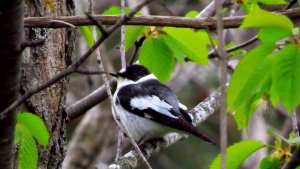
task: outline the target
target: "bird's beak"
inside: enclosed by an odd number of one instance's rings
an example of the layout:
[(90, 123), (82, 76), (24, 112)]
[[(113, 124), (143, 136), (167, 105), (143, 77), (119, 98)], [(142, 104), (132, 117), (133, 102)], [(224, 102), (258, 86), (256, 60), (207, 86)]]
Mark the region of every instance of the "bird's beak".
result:
[(111, 76), (115, 77), (119, 77), (119, 74), (117, 73), (109, 73)]

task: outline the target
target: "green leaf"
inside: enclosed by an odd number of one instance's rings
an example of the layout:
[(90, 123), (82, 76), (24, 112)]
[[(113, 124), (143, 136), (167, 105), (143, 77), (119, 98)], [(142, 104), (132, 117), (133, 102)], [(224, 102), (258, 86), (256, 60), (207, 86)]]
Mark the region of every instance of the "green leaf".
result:
[[(102, 14), (105, 15), (121, 15), (121, 8), (118, 6), (113, 6), (103, 12)], [(132, 9), (128, 7), (125, 7), (124, 10), (125, 14), (127, 14), (132, 11)], [(142, 15), (141, 12), (138, 12), (134, 15), (136, 16), (140, 16)]]
[(296, 169), (300, 169), (300, 166), (299, 166), (297, 167), (296, 168)]
[(126, 51), (131, 47), (134, 45), (135, 41), (137, 41), (138, 38), (145, 28), (145, 26), (125, 26), (125, 47)]
[(300, 50), (298, 46), (294, 45), (287, 45), (280, 51), (276, 55), (276, 59), (273, 70), (272, 75), (272, 80), (273, 84), (271, 88), (271, 102), (275, 105), (280, 101), (286, 109), (290, 112), (300, 103), (300, 95), (297, 93), (300, 93)]
[[(121, 8), (118, 6), (113, 6), (103, 12), (102, 14), (105, 15), (120, 15), (121, 13)], [(128, 7), (125, 7), (124, 10), (125, 14), (129, 13), (132, 9)], [(136, 15), (138, 16), (142, 14), (140, 12), (139, 11)]]
[(47, 146), (49, 141), (49, 133), (43, 120), (38, 116), (34, 114), (30, 113), (17, 113), (17, 122), (27, 127), (33, 137), (34, 136), (39, 142), (39, 143), (43, 145), (43, 146)]
[(140, 64), (145, 65), (160, 81), (165, 82), (167, 81), (171, 74), (175, 64), (174, 58), (172, 56), (172, 52), (169, 48), (165, 43), (161, 37), (156, 38), (154, 37), (150, 37), (145, 40), (145, 41), (143, 45), (140, 50), (139, 60)]
[(186, 16), (184, 17), (190, 18), (194, 18), (200, 13), (198, 11), (194, 10), (190, 11), (184, 15)]
[(27, 128), (27, 127), (19, 123), (16, 124), (15, 137), (17, 138), (15, 141), (15, 143), (19, 145), (18, 156), (18, 169), (36, 169), (37, 167), (38, 157), (38, 153), (36, 144), (30, 132)]
[(263, 158), (260, 164), (260, 169), (280, 169), (280, 161), (278, 159), (268, 156), (264, 158)]
[(265, 28), (261, 28), (258, 34), (260, 40), (264, 43), (275, 43), (279, 40), (288, 36), (291, 36), (292, 34), (292, 32), (285, 29), (283, 29), (279, 27), (263, 27)]
[(257, 0), (260, 2), (264, 4), (271, 5), (282, 5), (286, 4), (286, 1), (284, 0)]
[(247, 15), (242, 24), (240, 27), (241, 28), (260, 27), (277, 27), (285, 29), (289, 31), (291, 31), (293, 27), (293, 24), (291, 20), (287, 17), (283, 15), (265, 11), (259, 8), (255, 8)]
[[(247, 140), (236, 143), (228, 148), (227, 149), (227, 158), (226, 163), (227, 169), (238, 169), (239, 167), (245, 160), (246, 159), (256, 151), (264, 147), (265, 146), (261, 141), (251, 140)], [(214, 160), (212, 164), (210, 165), (210, 169), (220, 169), (221, 167), (221, 155), (219, 154)]]
[(88, 45), (88, 47), (91, 47), (94, 43), (95, 42), (94, 39), (93, 35), (92, 28), (91, 26), (80, 26), (80, 28), (79, 26), (80, 30), (84, 37)]
[(183, 52), (190, 59), (195, 62), (199, 64), (207, 64), (208, 62), (208, 52), (207, 45), (211, 43), (210, 42), (207, 33), (201, 32), (195, 32), (188, 28), (177, 28), (165, 27), (163, 30), (170, 36), (175, 40), (176, 40), (178, 45), (180, 45)]
[(168, 45), (169, 49), (171, 49), (173, 53), (173, 55), (178, 61), (178, 62), (182, 64), (185, 63), (185, 56), (183, 52), (182, 45), (178, 43), (180, 42), (176, 40), (170, 36), (166, 35), (161, 37), (163, 38), (163, 39), (166, 44)]
[(273, 58), (272, 55), (268, 56), (273, 50), (276, 46), (273, 44), (263, 44), (254, 49), (247, 53), (237, 66), (233, 74), (229, 84), (227, 97), (228, 101), (228, 109), (233, 112), (239, 129), (247, 125), (247, 121), (255, 110), (256, 106), (256, 102), (262, 95), (270, 86), (270, 82), (269, 84), (271, 74), (272, 62)]

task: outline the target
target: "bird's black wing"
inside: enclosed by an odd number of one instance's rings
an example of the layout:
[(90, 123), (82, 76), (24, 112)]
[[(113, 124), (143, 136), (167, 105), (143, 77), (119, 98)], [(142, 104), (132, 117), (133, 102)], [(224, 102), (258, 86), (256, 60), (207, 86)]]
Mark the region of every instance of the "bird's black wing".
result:
[(116, 104), (120, 104), (129, 112), (131, 112), (137, 115), (151, 120), (166, 126), (190, 133), (210, 143), (213, 143), (205, 136), (197, 130), (195, 126), (192, 125), (191, 118), (184, 109), (180, 109), (176, 95), (166, 86), (154, 79), (152, 79), (141, 83), (128, 85), (123, 87), (118, 91), (117, 96)]

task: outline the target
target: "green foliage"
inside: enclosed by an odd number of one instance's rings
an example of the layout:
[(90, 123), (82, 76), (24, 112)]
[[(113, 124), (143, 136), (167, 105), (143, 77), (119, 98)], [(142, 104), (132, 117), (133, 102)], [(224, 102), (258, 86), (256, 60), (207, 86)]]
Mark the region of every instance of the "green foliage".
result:
[(18, 169), (35, 169), (37, 168), (38, 156), (37, 147), (33, 138), (31, 135), (31, 134), (27, 127), (20, 123), (17, 123), (15, 131), (15, 144), (17, 144), (19, 145), (18, 156)]
[(291, 31), (278, 27), (264, 27), (262, 28), (261, 28), (258, 34), (260, 40), (264, 43), (269, 43), (273, 44), (277, 42), (279, 40), (283, 38), (291, 36)]
[(18, 144), (19, 149), (18, 154), (18, 169), (36, 169), (37, 167), (38, 157), (38, 153), (36, 144), (34, 140), (34, 138), (41, 144), (44, 146), (48, 146), (49, 135), (48, 131), (42, 119), (36, 115), (29, 113), (18, 113), (17, 116), (17, 122), (15, 132), (15, 139), (13, 143)]
[(169, 48), (165, 43), (162, 37), (150, 37), (145, 40), (145, 41), (141, 49), (140, 50), (139, 60), (140, 64), (144, 65), (156, 76), (157, 76), (160, 81), (165, 82), (166, 82), (171, 74), (174, 67), (175, 61), (172, 55), (172, 51)]
[(43, 145), (43, 146), (47, 146), (49, 141), (49, 133), (43, 120), (38, 116), (34, 114), (30, 113), (18, 113), (17, 116), (17, 122), (27, 127), (33, 137), (39, 141), (39, 143)]
[(125, 26), (125, 49), (126, 51), (133, 46), (135, 42), (144, 30), (147, 27), (143, 26)]
[(248, 14), (244, 20), (240, 28), (247, 28), (260, 27), (258, 28), (265, 27), (277, 27), (291, 31), (293, 27), (293, 23), (292, 22), (289, 18), (285, 16), (280, 14), (276, 14), (271, 12), (265, 11), (257, 7)]
[(268, 156), (264, 158), (263, 159), (260, 164), (260, 169), (280, 169), (280, 161), (277, 159), (273, 157), (269, 156)]
[(286, 46), (280, 51), (276, 55), (276, 60), (273, 68), (272, 75), (273, 84), (271, 90), (271, 101), (275, 106), (280, 101), (286, 109), (290, 112), (300, 103), (300, 95), (295, 93), (300, 93), (300, 48), (296, 45), (292, 44)]
[(270, 73), (272, 65), (272, 55), (268, 56), (276, 46), (272, 44), (265, 44), (258, 47), (248, 53), (240, 62), (237, 66), (233, 75), (230, 81), (230, 84), (228, 88), (228, 110), (234, 112), (234, 116), (237, 123), (239, 129), (247, 125), (248, 120), (254, 111), (256, 107), (254, 104), (264, 93), (267, 88), (268, 90), (268, 77), (270, 77)]
[[(103, 12), (102, 14), (105, 15), (120, 15), (121, 13), (121, 8), (118, 6), (113, 6)], [(125, 7), (124, 10), (125, 14), (129, 13), (132, 9), (128, 7)], [(138, 12), (136, 15), (138, 16), (142, 14)]]
[(190, 18), (194, 18), (200, 13), (198, 11), (193, 10), (189, 11), (189, 12), (185, 14), (185, 17)]
[(284, 0), (259, 0), (257, 1), (267, 5), (285, 5), (286, 3), (286, 1)]
[(90, 47), (94, 44), (94, 41), (95, 43), (93, 35), (92, 28), (91, 26), (81, 26), (79, 27), (81, 32), (85, 39), (89, 48)]
[[(227, 169), (238, 169), (239, 167), (245, 160), (247, 158), (251, 155), (256, 151), (264, 147), (265, 146), (262, 142), (254, 140), (246, 140), (237, 143), (227, 148), (227, 158), (226, 163)], [(214, 160), (212, 164), (210, 165), (210, 169), (220, 169), (221, 167), (221, 154), (219, 154)]]
[[(277, 105), (280, 101), (286, 109), (290, 112), (298, 105), (300, 104), (300, 96), (293, 93), (300, 92), (300, 76), (296, 76), (300, 74), (300, 57), (299, 48), (296, 44), (286, 46), (282, 49), (276, 50), (276, 42), (284, 38), (292, 38), (292, 32), (296, 31), (293, 27), (292, 21), (284, 15), (277, 14), (262, 10), (258, 7), (254, 7), (244, 20), (240, 28), (260, 28), (258, 34), (262, 44), (249, 52), (239, 63), (231, 79), (228, 89), (228, 109), (233, 112), (239, 129), (246, 126), (251, 115), (257, 108), (260, 102), (260, 99), (270, 99), (273, 105)], [(273, 1), (265, 1), (262, 3), (270, 3)], [(256, 3), (253, 0), (252, 3)]]
[(209, 38), (207, 34), (207, 33), (199, 31), (200, 32), (194, 32), (193, 30), (186, 28), (176, 28), (166, 27), (163, 29), (175, 42), (174, 43), (178, 44), (178, 46), (187, 57), (193, 61), (199, 64), (207, 64), (208, 62), (208, 52), (207, 45), (210, 44)]

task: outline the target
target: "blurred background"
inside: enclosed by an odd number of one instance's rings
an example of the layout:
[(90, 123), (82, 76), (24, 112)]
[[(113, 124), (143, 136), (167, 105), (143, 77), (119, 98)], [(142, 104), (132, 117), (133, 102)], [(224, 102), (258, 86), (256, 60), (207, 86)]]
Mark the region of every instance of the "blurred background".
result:
[[(64, 168), (88, 168), (93, 169), (96, 167), (100, 169), (105, 167), (113, 162), (116, 154), (118, 129), (111, 113), (110, 103), (105, 101), (91, 109), (83, 116), (71, 121), (68, 125), (68, 154), (64, 163)], [(189, 62), (182, 64), (177, 63), (171, 78), (167, 84), (177, 95), (180, 101), (190, 109), (206, 98), (207, 96), (218, 88), (218, 75), (217, 62), (211, 59), (209, 65), (199, 65)], [(219, 152), (219, 148), (208, 144), (190, 135), (188, 139), (181, 141), (158, 153), (152, 156), (149, 161), (152, 167), (156, 169), (206, 169)], [(291, 127), (291, 124), (284, 111), (265, 114), (262, 110), (255, 113), (250, 121), (248, 130), (244, 130), (238, 131), (232, 115), (228, 113), (228, 146), (242, 139), (257, 139), (262, 140), (266, 143), (272, 143), (273, 139), (266, 134), (267, 129), (271, 129), (277, 131), (283, 135), (287, 134)], [(154, 15), (183, 16), (189, 11), (194, 10), (199, 12), (208, 5), (211, 1), (207, 0), (167, 0), (163, 1), (155, 0), (141, 11), (145, 15)], [(71, 105), (101, 86), (103, 82), (100, 75), (87, 75), (73, 74), (70, 79), (68, 85), (67, 106)], [(101, 47), (103, 61), (106, 71), (113, 72), (117, 71), (121, 68), (119, 47), (120, 45), (120, 31), (116, 31)], [(217, 111), (198, 127), (211, 138), (218, 142), (219, 138), (219, 113)], [(233, 42), (236, 44), (246, 41), (255, 35), (255, 30), (228, 30), (226, 33), (226, 39), (227, 43)], [(94, 13), (99, 14), (114, 5), (119, 6), (120, 0), (94, 0)], [(267, 151), (263, 150), (253, 155), (241, 168), (245, 169), (258, 168), (260, 159), (266, 155)], [(85, 40), (78, 28), (77, 37), (77, 47), (76, 56), (82, 55), (88, 48)], [(76, 0), (76, 15), (83, 15), (88, 9), (88, 0)], [(86, 69), (97, 70), (98, 66), (95, 55), (89, 59), (83, 64)], [(235, 7), (234, 11), (228, 9), (226, 13), (227, 16), (244, 14), (241, 9)], [(123, 145), (123, 152), (125, 153), (132, 147), (126, 138)], [(138, 0), (127, 0), (127, 6), (133, 7), (141, 1)], [(244, 54), (241, 51), (240, 56), (232, 58), (230, 64), (234, 65), (239, 58)], [(133, 54), (132, 48), (126, 54), (128, 61)], [(246, 49), (251, 48), (254, 44), (247, 47)]]

